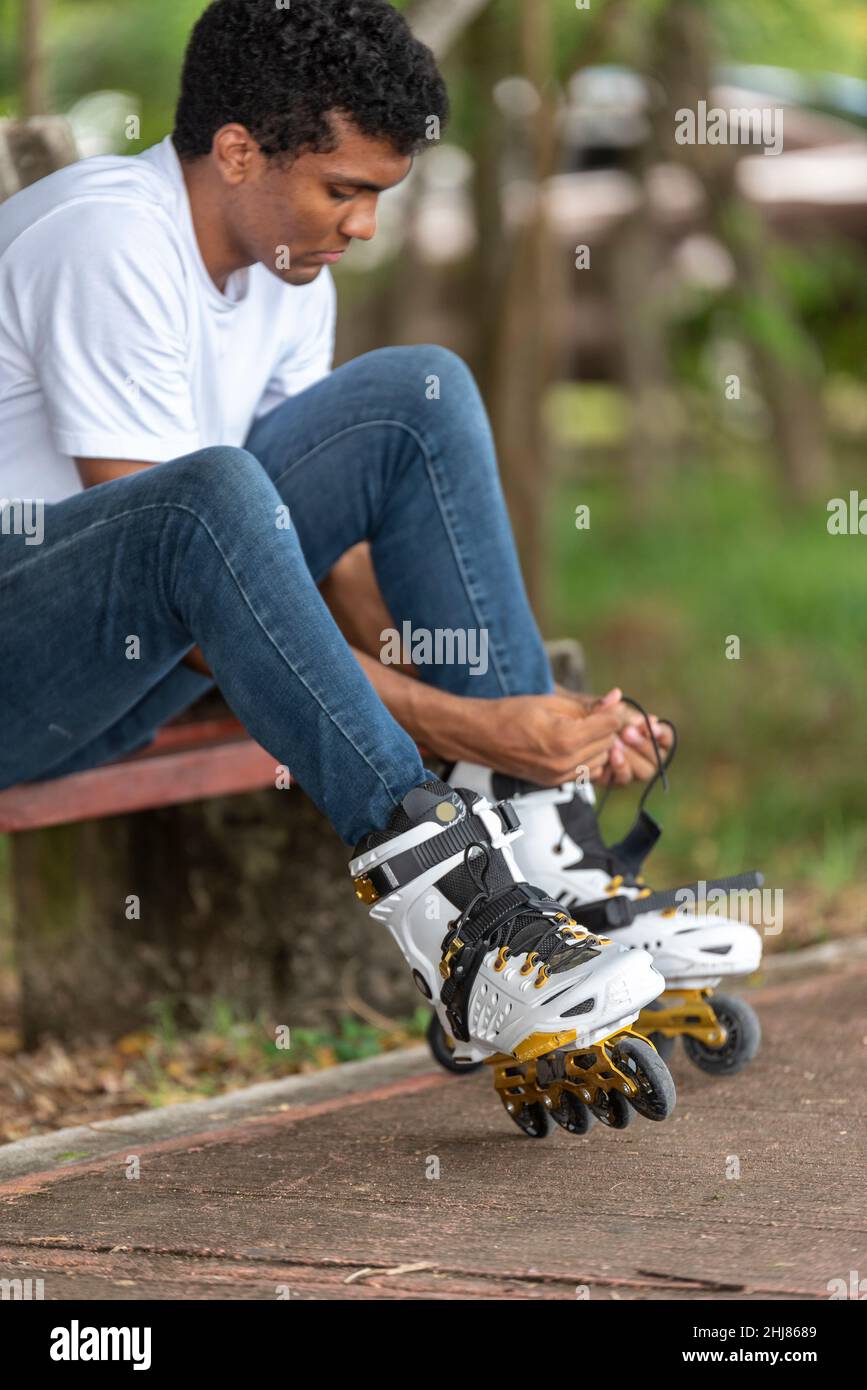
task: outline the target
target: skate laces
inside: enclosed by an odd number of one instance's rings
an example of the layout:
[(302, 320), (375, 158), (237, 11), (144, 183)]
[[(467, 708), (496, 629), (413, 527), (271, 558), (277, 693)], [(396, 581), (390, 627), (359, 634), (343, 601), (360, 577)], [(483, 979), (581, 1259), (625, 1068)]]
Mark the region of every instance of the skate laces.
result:
[[(649, 714), (639, 702), (627, 696), (622, 696), (622, 702), (635, 709), (642, 717), (652, 746), (657, 767), (656, 771), (646, 784), (638, 803), (639, 812), (644, 809), (645, 804), (658, 782), (662, 782), (663, 790), (667, 793), (669, 789), (667, 770), (676, 754), (678, 743), (677, 731), (673, 722), (667, 719), (661, 719), (657, 722), (668, 727), (672, 735), (672, 747), (664, 758), (651, 724)], [(604, 790), (598, 804), (597, 815), (601, 813), (611, 789), (611, 782)]]
[[(477, 889), (477, 891), (456, 920), (454, 925), (458, 936), (464, 923), (470, 916), (477, 903), (482, 900), (491, 901), (494, 896), (487, 883), (491, 863), (488, 848), (483, 842), (475, 841), (466, 847), (463, 858), (464, 866)], [(480, 850), (483, 862), (478, 877), (476, 872), (477, 856), (475, 863), (470, 854), (475, 849)]]
[[(473, 842), (464, 850), (464, 864), (478, 891), (451, 925), (443, 944), (445, 951), (440, 967), (441, 973), (448, 979), (455, 956), (466, 946), (474, 946), (484, 939), (485, 950), (499, 946), (500, 952), (496, 968), (502, 969), (509, 955), (528, 954), (521, 973), (528, 974), (538, 965), (540, 969), (540, 984), (549, 974), (575, 964), (575, 951), (591, 947), (594, 955), (598, 950), (596, 938), (578, 925), (559, 904), (527, 883), (512, 883), (493, 892), (486, 884), (491, 862), (489, 847), (481, 842)], [(540, 934), (541, 919), (551, 922)], [(473, 857), (476, 848), (482, 853)]]
[[(605, 845), (596, 828), (607, 801), (613, 783), (609, 783), (601, 793), (594, 812), (592, 806), (588, 803), (593, 826), (577, 827), (565, 824), (559, 839), (552, 848), (555, 853), (562, 853), (565, 840), (571, 833), (574, 840), (578, 834), (580, 844), (585, 851), (585, 861), (590, 859), (609, 874), (610, 880), (606, 890), (609, 895), (620, 892), (625, 887), (640, 887), (640, 896), (645, 896), (651, 891), (645, 886), (643, 877), (631, 871), (620, 859), (616, 851)], [(664, 757), (646, 710), (639, 702), (629, 696), (622, 696), (622, 702), (635, 709), (642, 717), (656, 762), (656, 770), (645, 786), (639, 800), (636, 819), (638, 825), (648, 799), (660, 781), (666, 793), (669, 788), (667, 772), (677, 750), (678, 742), (676, 727), (669, 719), (658, 720), (671, 730), (672, 746)], [(586, 834), (590, 834), (590, 854), (587, 853)]]
[[(652, 746), (656, 763), (656, 770), (645, 786), (638, 802), (637, 819), (641, 816), (649, 797), (660, 781), (666, 794), (669, 789), (667, 771), (677, 751), (678, 739), (676, 727), (671, 720), (661, 718), (658, 722), (671, 729), (672, 743), (668, 753), (664, 758), (652, 727), (648, 713), (639, 702), (630, 697), (622, 696), (623, 702), (635, 709), (642, 717)], [(615, 853), (609, 853), (611, 880), (606, 890), (610, 896), (621, 891), (623, 887), (640, 887), (639, 897), (647, 897), (651, 891), (645, 884), (643, 876), (626, 872)], [(599, 799), (597, 816), (601, 815), (612, 787), (610, 782)]]

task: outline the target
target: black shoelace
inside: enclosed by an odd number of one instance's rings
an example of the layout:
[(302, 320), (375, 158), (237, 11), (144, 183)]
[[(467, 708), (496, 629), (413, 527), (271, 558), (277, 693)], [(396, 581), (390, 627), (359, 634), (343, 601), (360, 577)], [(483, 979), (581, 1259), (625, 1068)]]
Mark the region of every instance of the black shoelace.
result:
[[(644, 721), (648, 736), (653, 748), (657, 769), (646, 785), (639, 800), (637, 814), (640, 815), (648, 798), (660, 780), (666, 794), (669, 789), (667, 771), (677, 751), (678, 739), (676, 728), (672, 721), (665, 719), (658, 720), (670, 729), (672, 734), (672, 745), (665, 759), (651, 725), (649, 714), (639, 702), (630, 697), (622, 696), (622, 702), (635, 709), (641, 716)], [(611, 790), (612, 783), (608, 783), (598, 800), (595, 813), (598, 821), (601, 815)], [(607, 860), (607, 867), (612, 876), (624, 872), (615, 855), (602, 856)], [(562, 834), (554, 849), (556, 853), (562, 852), (563, 843), (568, 834), (568, 829), (564, 827)], [(625, 873), (624, 882), (632, 881), (632, 876)]]
[[(483, 939), (485, 948), (508, 946), (510, 954), (533, 953), (539, 964), (558, 966), (574, 958), (575, 951), (592, 947), (598, 949), (595, 938), (586, 935), (572, 941), (562, 935), (562, 927), (569, 923), (569, 917), (561, 905), (530, 885), (513, 883), (495, 891), (490, 890), (487, 883), (490, 866), (489, 847), (480, 842), (474, 842), (464, 850), (464, 864), (478, 891), (474, 895), (454, 923), (444, 942), (444, 948), (457, 937), (467, 946), (473, 946)], [(540, 918), (559, 924), (546, 927), (540, 937)], [(471, 855), (475, 848), (481, 852), (480, 857)]]

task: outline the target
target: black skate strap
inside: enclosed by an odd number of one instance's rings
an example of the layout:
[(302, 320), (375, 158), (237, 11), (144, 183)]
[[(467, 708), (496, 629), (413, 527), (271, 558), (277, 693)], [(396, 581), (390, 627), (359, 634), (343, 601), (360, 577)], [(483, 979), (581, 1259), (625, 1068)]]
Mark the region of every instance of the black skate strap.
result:
[(626, 836), (618, 842), (610, 846), (609, 852), (617, 861), (618, 866), (628, 875), (635, 876), (640, 872), (643, 864), (660, 837), (662, 832), (660, 825), (651, 814), (642, 808), (638, 813), (635, 821)]
[(674, 889), (655, 892), (634, 900), (623, 894), (585, 904), (575, 904), (571, 909), (582, 926), (589, 930), (598, 932), (631, 925), (637, 918), (648, 913), (661, 911), (682, 906), (684, 894), (690, 894), (698, 904), (712, 892), (749, 891), (762, 886), (765, 878), (759, 871), (751, 871), (743, 874), (687, 884)]
[[(490, 845), (493, 838), (479, 815), (468, 813), (464, 818), (414, 846), (387, 859), (354, 879), (357, 896), (367, 903), (372, 903), (409, 883), (426, 871), (477, 844)], [(503, 833), (518, 829), (520, 824), (516, 813), (510, 802), (500, 802), (490, 808), (498, 815)]]

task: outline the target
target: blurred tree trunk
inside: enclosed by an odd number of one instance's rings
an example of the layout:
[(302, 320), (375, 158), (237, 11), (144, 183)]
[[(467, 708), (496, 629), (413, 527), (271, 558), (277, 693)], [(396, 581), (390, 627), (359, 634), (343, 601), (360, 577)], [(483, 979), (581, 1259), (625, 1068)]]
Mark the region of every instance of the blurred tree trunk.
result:
[(21, 114), (24, 119), (43, 114), (47, 111), (47, 78), (44, 43), (46, 0), (20, 0), (20, 94)]
[(475, 165), (473, 184), (474, 217), (477, 237), (476, 247), (465, 268), (463, 301), (466, 306), (471, 345), (467, 356), (486, 402), (490, 402), (494, 388), (497, 332), (503, 284), (508, 269), (510, 250), (502, 223), (501, 190), (501, 171), (503, 159), (503, 118), (494, 101), (493, 92), (497, 82), (510, 70), (511, 56), (507, 32), (491, 7), (471, 28), (467, 37), (465, 57), (468, 70), (473, 72), (480, 99), (472, 153)]
[[(660, 288), (667, 250), (654, 217), (649, 195), (649, 176), (660, 155), (657, 133), (651, 122), (647, 138), (622, 153), (618, 167), (633, 178), (637, 204), (615, 228), (604, 262), (608, 289), (616, 319), (620, 379), (626, 395), (628, 410), (627, 470), (629, 483), (624, 503), (638, 523), (662, 491), (655, 485), (667, 481), (678, 445), (670, 354), (669, 315), (665, 292)], [(628, 54), (629, 63), (651, 82), (655, 72), (654, 34), (648, 9), (627, 3), (608, 5), (592, 34), (593, 43), (585, 55), (585, 64), (604, 62), (607, 46)]]
[[(462, 38), (476, 89), (481, 93), (480, 114), (473, 151), (476, 168), (474, 191), (478, 247), (467, 268), (465, 300), (470, 343), (467, 354), (491, 415), (507, 502), (515, 527), (518, 550), (527, 587), (538, 610), (542, 594), (542, 547), (547, 476), (547, 445), (543, 415), (545, 392), (552, 378), (552, 317), (544, 311), (556, 283), (556, 249), (548, 235), (542, 198), (544, 183), (556, 167), (554, 61), (551, 6), (541, 3), (521, 3), (517, 8), (517, 24), (506, 22), (501, 8), (490, 0), (418, 0), (406, 12), (416, 34), (431, 46), (439, 59)], [(541, 105), (528, 130), (512, 132), (525, 143), (526, 173), (536, 198), (533, 208), (517, 232), (502, 228), (503, 117), (494, 104), (493, 89), (499, 79), (516, 68), (524, 73), (539, 93)], [(517, 36), (516, 62), (508, 51), (513, 30)]]
[(822, 366), (775, 267), (776, 237), (764, 219), (740, 196), (735, 177), (740, 148), (732, 145), (675, 145), (673, 113), (682, 107), (695, 110), (698, 99), (708, 100), (712, 84), (712, 38), (708, 12), (690, 0), (671, 0), (660, 15), (656, 49), (670, 105), (666, 112), (668, 153), (686, 164), (701, 183), (708, 201), (708, 227), (728, 249), (735, 264), (743, 327), (753, 353), (760, 390), (769, 411), (778, 470), (790, 495), (804, 500), (826, 492), (830, 486), (831, 469), (822, 396)]
[[(559, 253), (547, 223), (543, 196), (545, 183), (556, 169), (556, 90), (551, 75), (553, 65), (552, 16), (547, 4), (529, 4), (521, 6), (519, 34), (521, 69), (534, 86), (541, 101), (527, 132), (526, 164), (530, 204), (516, 231), (502, 233), (506, 246), (504, 269), (494, 285), (487, 279), (483, 354), (489, 405), (497, 443), (505, 492), (515, 527), (518, 550), (529, 594), (538, 612), (542, 594), (544, 519), (548, 482), (548, 447), (543, 410), (546, 392), (553, 376), (552, 315), (547, 312), (556, 278), (556, 258)], [(495, 191), (487, 168), (480, 194), (488, 204), (493, 202)], [(480, 255), (484, 259), (489, 241), (490, 222), (480, 224)]]
[(665, 252), (648, 203), (646, 178), (652, 152), (646, 145), (635, 151), (632, 171), (640, 197), (637, 207), (625, 219), (614, 234), (608, 262), (612, 301), (617, 315), (620, 356), (620, 373), (628, 401), (628, 463), (629, 487), (628, 504), (638, 520), (643, 515), (652, 489), (669, 475), (678, 443), (672, 412), (672, 385), (669, 355), (668, 320), (665, 303), (658, 288)]
[[(417, 226), (423, 191), (421, 182), (416, 178), (410, 186), (406, 215), (406, 240), (389, 280), (374, 304), (371, 318), (375, 322), (376, 342), (388, 342), (396, 345), (428, 339), (427, 325), (436, 320), (436, 307), (448, 296), (449, 274), (442, 267), (425, 264), (419, 252)], [(478, 17), (492, 12), (492, 0), (416, 0), (406, 9), (406, 17), (416, 37), (430, 46), (440, 64), (465, 43)]]

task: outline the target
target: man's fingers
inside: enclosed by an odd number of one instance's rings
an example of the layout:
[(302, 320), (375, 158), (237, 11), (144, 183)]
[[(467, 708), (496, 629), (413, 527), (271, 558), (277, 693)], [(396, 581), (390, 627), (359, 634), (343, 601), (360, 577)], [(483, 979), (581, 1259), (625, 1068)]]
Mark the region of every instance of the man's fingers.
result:
[(611, 752), (613, 740), (609, 737), (584, 744), (575, 753), (571, 750), (569, 756), (574, 756), (574, 765), (583, 764), (588, 765), (595, 760), (606, 760)]
[(658, 742), (661, 746), (666, 748), (670, 747), (673, 741), (673, 731), (669, 724), (660, 721), (655, 716), (651, 716), (651, 726)]
[(617, 687), (613, 688), (598, 700), (596, 707), (600, 709), (615, 707), (621, 703), (622, 699), (622, 691)]
[(628, 785), (632, 778), (632, 771), (626, 751), (617, 741), (611, 751), (610, 760), (614, 782), (618, 785)]
[[(635, 717), (623, 730), (621, 736), (628, 742), (637, 747), (641, 743), (652, 748), (652, 743), (648, 735), (647, 726), (643, 719)], [(661, 750), (666, 751), (672, 744), (672, 732), (668, 725), (661, 724), (651, 717), (651, 728)]]
[(652, 742), (648, 738), (638, 735), (635, 730), (624, 730), (620, 736), (630, 752), (655, 761), (655, 756)]
[(596, 776), (597, 771), (609, 766), (609, 757), (607, 751), (592, 758), (585, 758), (578, 762), (567, 763), (551, 769), (546, 781), (560, 785)]
[(629, 758), (629, 763), (634, 777), (647, 782), (657, 771), (657, 767), (655, 762), (632, 753)]
[(567, 770), (562, 770), (558, 779), (560, 786), (578, 780), (585, 782), (589, 780), (596, 781), (611, 768), (607, 753), (591, 760), (587, 760), (577, 768), (573, 766)]
[(559, 760), (565, 758), (574, 759), (575, 763), (586, 763), (590, 757), (601, 751), (610, 749), (616, 734), (616, 728), (611, 727), (611, 716), (605, 716), (599, 719), (594, 715), (577, 724), (571, 720), (562, 720), (554, 733), (554, 739), (550, 748), (551, 754)]
[(628, 749), (621, 744), (620, 738), (616, 738), (609, 754), (609, 764), (611, 768), (611, 779), (616, 787), (626, 787), (632, 780), (632, 770), (629, 762)]
[[(643, 724), (631, 724), (620, 733), (624, 741), (637, 748), (648, 748), (652, 749), (653, 745), (651, 740), (647, 733), (646, 728)], [(657, 743), (664, 748), (663, 740), (657, 737)]]
[[(619, 735), (627, 746), (636, 753), (653, 764), (655, 770), (657, 765), (656, 754), (652, 741), (638, 728), (633, 726), (622, 731)], [(657, 742), (660, 753), (664, 758), (671, 745), (671, 739), (658, 738)]]
[(620, 721), (616, 708), (606, 709), (597, 708), (578, 722), (570, 719), (564, 720), (561, 729), (562, 735), (573, 740), (579, 739), (583, 742), (589, 739), (597, 738), (603, 735), (614, 734), (620, 726)]

